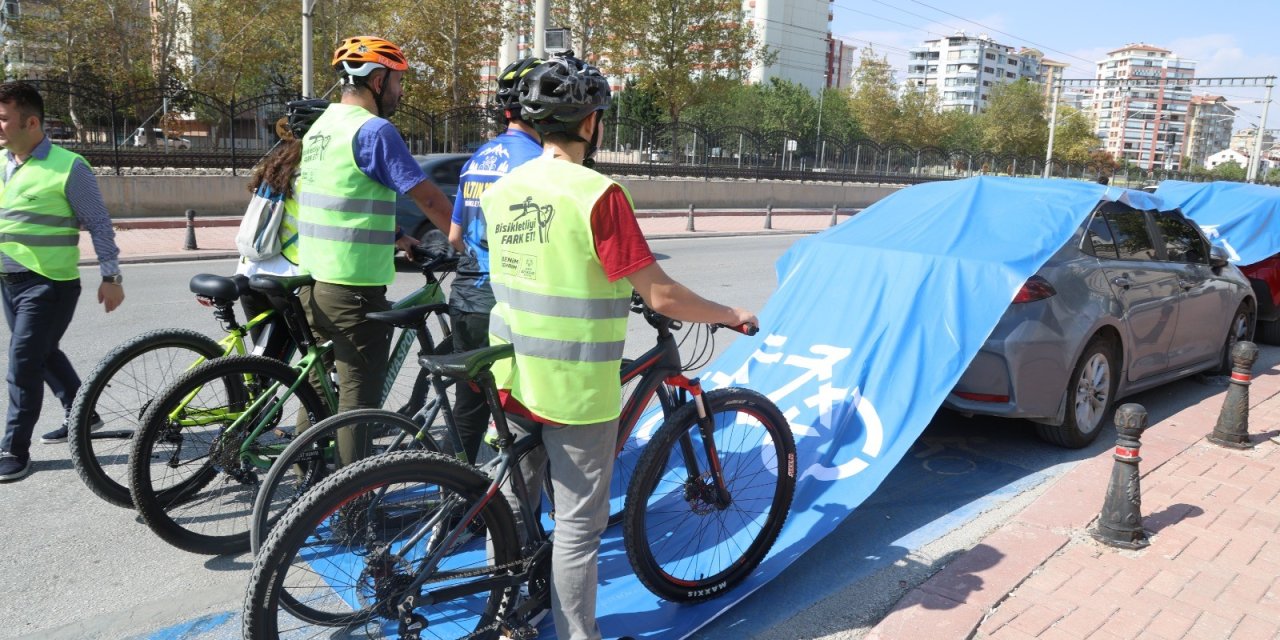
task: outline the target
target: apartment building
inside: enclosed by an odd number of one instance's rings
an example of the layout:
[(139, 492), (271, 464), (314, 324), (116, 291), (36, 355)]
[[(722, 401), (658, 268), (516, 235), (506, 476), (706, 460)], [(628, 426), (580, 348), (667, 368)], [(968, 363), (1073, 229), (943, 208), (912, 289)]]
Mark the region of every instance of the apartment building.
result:
[(853, 74), (856, 69), (856, 63), (854, 57), (856, 48), (849, 44), (837, 38), (828, 39), (827, 78), (826, 86), (830, 88), (843, 89), (851, 87)]
[[(1041, 68), (1041, 77), (1043, 84), (1043, 89), (1046, 99), (1051, 100), (1053, 96), (1053, 89), (1055, 84), (1064, 78), (1065, 70), (1069, 67), (1068, 63), (1061, 62), (1041, 57), (1039, 61)], [(1059, 95), (1059, 100), (1062, 101), (1062, 95), (1067, 92), (1064, 88)]]
[(833, 18), (831, 3), (835, 0), (743, 0), (744, 20), (753, 26), (759, 42), (778, 55), (771, 65), (755, 64), (747, 77), (751, 83), (763, 82), (774, 76), (802, 85), (814, 94), (825, 86), (832, 86), (829, 74), (833, 72), (831, 61), (830, 24)]
[(1231, 107), (1223, 96), (1200, 95), (1192, 97), (1188, 106), (1186, 140), (1184, 156), (1189, 160), (1189, 166), (1204, 166), (1209, 157), (1231, 146), (1233, 124), (1235, 119), (1235, 108)]
[(973, 114), (985, 110), (992, 87), (1025, 78), (1035, 82), (1042, 82), (1041, 53), (1027, 48), (1016, 52), (1013, 47), (997, 43), (984, 33), (973, 37), (959, 31), (955, 36), (926, 41), (920, 47), (912, 48), (908, 55), (907, 84), (918, 88), (935, 87), (939, 91), (942, 109), (959, 109)]
[(1108, 52), (1106, 59), (1097, 62), (1096, 79), (1117, 81), (1103, 84), (1096, 89), (1092, 108), (1099, 136), (1105, 150), (1117, 160), (1145, 169), (1178, 170), (1181, 166), (1187, 131), (1187, 117), (1191, 99), (1190, 86), (1177, 81), (1194, 78), (1195, 62), (1178, 58), (1172, 51), (1143, 43), (1136, 43)]

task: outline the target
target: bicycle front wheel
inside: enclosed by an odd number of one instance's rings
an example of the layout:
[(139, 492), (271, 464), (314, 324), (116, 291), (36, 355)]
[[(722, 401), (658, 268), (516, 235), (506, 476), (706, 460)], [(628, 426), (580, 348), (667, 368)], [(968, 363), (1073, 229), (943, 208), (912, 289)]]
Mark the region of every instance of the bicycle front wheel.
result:
[[(713, 428), (708, 435), (699, 423), (694, 403), (681, 406), (646, 446), (629, 488), (624, 516), (624, 539), (628, 558), (639, 580), (653, 593), (669, 601), (694, 602), (718, 597), (748, 577), (768, 553), (787, 517), (794, 491), (795, 447), (788, 423), (774, 404), (762, 395), (743, 388), (726, 388), (703, 394)], [(722, 480), (725, 491), (722, 495), (717, 477)]]
[[(329, 477), (290, 508), (271, 533), (254, 563), (243, 614), (245, 636), (253, 638), (368, 637), (392, 637), (397, 629), (397, 609), (409, 594), (422, 604), (413, 611), (425, 620), (420, 638), (495, 638), (498, 631), (496, 624), (514, 604), (516, 586), (487, 583), (485, 579), (519, 572), (520, 545), (509, 505), (500, 497), (487, 500), (472, 523), (459, 526), (462, 515), (485, 498), (490, 480), (474, 468), (438, 453), (403, 451), (364, 459)], [(418, 593), (407, 592), (423, 571), (430, 571)], [(318, 633), (314, 624), (343, 630)], [(284, 593), (295, 601), (290, 607), (281, 607)], [(449, 542), (453, 530), (462, 532)]]
[[(215, 554), (233, 553), (249, 550), (250, 515), (259, 483), (260, 463), (277, 457), (298, 426), (307, 427), (331, 413), (310, 385), (303, 383), (291, 394), (288, 389), (298, 378), (299, 372), (278, 361), (260, 356), (229, 356), (193, 368), (160, 393), (143, 418), (143, 429), (135, 439), (129, 461), (130, 483), (135, 505), (146, 524), (160, 537), (174, 546), (194, 553)], [(247, 441), (253, 431), (262, 427), (257, 439)], [(230, 428), (243, 415), (240, 426)]]
[(142, 417), (158, 390), (195, 365), (223, 355), (223, 347), (205, 335), (185, 329), (160, 329), (139, 335), (113, 349), (89, 374), (80, 388), (71, 407), (68, 434), (72, 463), (81, 479), (91, 491), (109, 503), (124, 507), (133, 507), (127, 482), (128, 458), (134, 434), (139, 430)]
[(357, 409), (329, 417), (292, 440), (267, 471), (257, 492), (253, 510), (250, 532), (251, 549), (256, 554), (272, 528), (287, 509), (307, 491), (338, 469), (335, 453), (337, 433), (342, 429), (357, 429), (369, 434), (372, 440), (371, 451), (375, 453), (387, 452), (394, 448), (440, 450), (426, 432), (419, 437), (419, 424), (396, 412), (379, 409)]

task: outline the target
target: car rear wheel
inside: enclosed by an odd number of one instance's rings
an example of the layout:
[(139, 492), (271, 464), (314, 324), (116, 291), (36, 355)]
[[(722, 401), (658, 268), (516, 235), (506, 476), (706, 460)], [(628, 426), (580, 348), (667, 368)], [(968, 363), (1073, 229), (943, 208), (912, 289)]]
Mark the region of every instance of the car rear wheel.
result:
[(1118, 358), (1111, 342), (1100, 336), (1095, 336), (1086, 347), (1072, 372), (1066, 392), (1066, 414), (1062, 425), (1037, 425), (1037, 432), (1040, 438), (1055, 445), (1076, 449), (1086, 447), (1096, 439), (1102, 429), (1103, 423), (1114, 401), (1118, 385)]
[(1221, 375), (1229, 375), (1232, 370), (1231, 352), (1236, 343), (1240, 341), (1252, 341), (1254, 325), (1253, 310), (1246, 301), (1240, 305), (1233, 316), (1228, 329), (1220, 362), (1217, 373)]

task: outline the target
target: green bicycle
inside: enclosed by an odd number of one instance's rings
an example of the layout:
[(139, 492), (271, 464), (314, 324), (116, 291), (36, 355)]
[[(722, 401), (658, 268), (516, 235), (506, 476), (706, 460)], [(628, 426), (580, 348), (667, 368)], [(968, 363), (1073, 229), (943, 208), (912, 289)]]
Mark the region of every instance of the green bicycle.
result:
[[(286, 278), (258, 275), (249, 285), (269, 298), (303, 355), (292, 365), (257, 355), (228, 356), (193, 367), (159, 393), (144, 415), (129, 457), (129, 480), (134, 504), (147, 525), (167, 542), (190, 552), (210, 554), (233, 553), (249, 549), (248, 520), (261, 475), (298, 432), (317, 423), (337, 410), (337, 391), (325, 365), (332, 345), (315, 341), (295, 290), (312, 282), (309, 275)], [(392, 313), (419, 317), (416, 330), (405, 326), (390, 355), (383, 403), (396, 384), (397, 376), (414, 343), (432, 344), (427, 328), (429, 316), (436, 316), (445, 343), (448, 333), (440, 278), (435, 274), (453, 268), (454, 260), (439, 260), (422, 267), (428, 284), (396, 303)], [(429, 384), (420, 370), (406, 401), (396, 407), (403, 414), (414, 415), (427, 400)], [(289, 478), (306, 487), (310, 478)]]
[(210, 274), (198, 274), (191, 279), (189, 287), (199, 303), (211, 309), (227, 335), (218, 341), (192, 330), (177, 328), (158, 329), (138, 335), (115, 348), (103, 358), (85, 379), (71, 407), (68, 423), (68, 436), (74, 468), (89, 489), (108, 503), (123, 507), (133, 507), (127, 481), (127, 460), (133, 437), (157, 390), (182, 373), (208, 360), (228, 355), (250, 353), (246, 336), (255, 336), (253, 352), (286, 362), (294, 351), (294, 344), (274, 310), (266, 310), (240, 325), (234, 309), (235, 302), (250, 293), (246, 276), (223, 277)]

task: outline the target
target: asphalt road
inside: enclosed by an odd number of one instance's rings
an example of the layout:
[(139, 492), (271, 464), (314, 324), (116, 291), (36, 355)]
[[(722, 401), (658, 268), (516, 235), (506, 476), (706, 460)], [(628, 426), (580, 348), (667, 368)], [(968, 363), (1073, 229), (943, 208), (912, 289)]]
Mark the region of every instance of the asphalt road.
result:
[[(1038, 442), (1028, 423), (980, 418), (967, 419), (943, 412), (873, 496), (828, 537), (776, 579), (705, 627), (698, 638), (859, 638), (902, 595), (1032, 499), (1045, 483), (1079, 460), (1108, 449), (1115, 438), (1110, 426), (1091, 449), (1069, 452)], [(128, 510), (112, 507), (92, 496), (72, 470), (66, 445), (34, 445), (35, 474), (19, 483), (0, 486), (0, 526), (9, 548), (0, 561), (0, 638), (234, 638), (251, 560), (248, 555), (209, 558), (178, 551), (159, 540)], [(229, 261), (126, 266), (126, 303), (117, 313), (103, 314), (90, 289), (83, 294), (77, 317), (62, 346), (83, 375), (119, 342), (146, 330), (179, 325), (216, 335), (219, 330), (206, 308), (196, 305), (185, 284), (197, 272), (229, 273), (234, 267)], [(668, 272), (703, 295), (728, 304), (759, 308), (775, 287), (774, 261), (798, 236), (661, 240), (652, 243)], [(1215, 383), (1187, 380), (1132, 398), (1146, 405), (1154, 421), (1223, 388)], [(628, 354), (638, 354), (651, 344), (650, 328), (635, 317), (629, 335)], [(62, 415), (50, 396), (36, 435), (56, 427)], [(406, 272), (393, 289), (392, 297), (418, 286), (422, 280)], [(1260, 368), (1280, 361), (1280, 350), (1264, 347)], [(732, 339), (720, 332), (717, 352)], [(0, 341), (8, 342), (8, 330), (0, 326)], [(86, 283), (97, 275), (86, 271)]]

